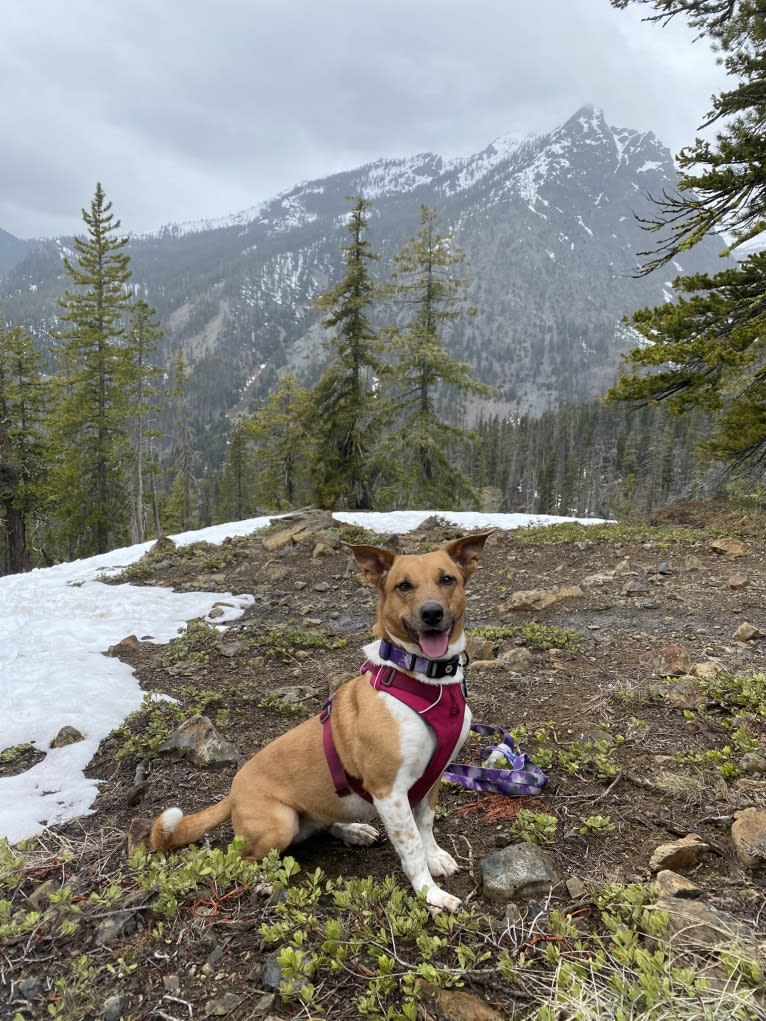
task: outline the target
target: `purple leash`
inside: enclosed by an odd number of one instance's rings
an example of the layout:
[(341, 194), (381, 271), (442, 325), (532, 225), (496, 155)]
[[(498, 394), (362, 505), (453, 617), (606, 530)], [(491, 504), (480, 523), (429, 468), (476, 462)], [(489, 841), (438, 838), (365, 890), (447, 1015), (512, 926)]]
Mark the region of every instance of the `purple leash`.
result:
[(547, 777), (538, 766), (533, 763), (525, 753), (520, 753), (511, 735), (500, 727), (473, 723), (470, 730), (487, 737), (502, 735), (502, 742), (482, 750), (482, 756), (505, 759), (509, 766), (500, 768), (476, 766), (455, 762), (448, 764), (441, 778), (469, 789), (485, 792), (493, 792), (516, 796), (539, 796), (547, 782)]

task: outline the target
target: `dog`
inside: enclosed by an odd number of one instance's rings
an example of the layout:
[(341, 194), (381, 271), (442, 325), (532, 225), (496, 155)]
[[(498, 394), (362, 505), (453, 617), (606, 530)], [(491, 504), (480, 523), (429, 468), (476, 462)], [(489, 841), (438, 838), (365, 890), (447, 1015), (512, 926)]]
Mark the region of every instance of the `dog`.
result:
[(215, 805), (187, 817), (177, 807), (166, 810), (152, 823), (148, 843), (153, 850), (167, 850), (193, 842), (231, 817), (234, 833), (245, 838), (244, 856), (260, 861), (272, 848), (280, 851), (323, 829), (349, 845), (371, 845), (379, 836), (369, 821), (378, 816), (415, 892), (425, 891), (426, 902), (435, 910), (457, 911), (461, 901), (438, 886), (435, 879), (456, 873), (459, 865), (433, 838), (433, 822), (441, 772), (462, 747), (470, 729), (471, 713), (465, 702), (463, 673), (465, 589), (491, 532), (456, 538), (430, 553), (400, 555), (373, 545), (346, 544), (368, 583), (378, 589), (375, 641), (364, 648), (367, 659), (360, 674), (340, 687), (322, 712), (279, 737), (255, 754), (235, 775), (229, 794)]

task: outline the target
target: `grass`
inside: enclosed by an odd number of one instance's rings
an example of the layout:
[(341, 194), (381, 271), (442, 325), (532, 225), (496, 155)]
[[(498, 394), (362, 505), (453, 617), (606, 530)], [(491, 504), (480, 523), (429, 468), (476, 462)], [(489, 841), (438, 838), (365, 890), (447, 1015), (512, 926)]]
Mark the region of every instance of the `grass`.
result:
[[(243, 945), (273, 956), (279, 989), (276, 1012), (293, 1017), (338, 1016), (416, 1021), (440, 989), (484, 988), (487, 998), (519, 1021), (659, 1021), (725, 1018), (735, 1021), (765, 1021), (766, 1011), (757, 996), (765, 976), (755, 953), (733, 944), (701, 951), (667, 939), (667, 916), (656, 908), (653, 884), (591, 886), (588, 911), (565, 912), (548, 905), (509, 925), (474, 904), (454, 914), (432, 915), (422, 898), (404, 887), (397, 877), (330, 879), (319, 868), (304, 875), (293, 858), (272, 853), (259, 865), (240, 858), (241, 841), (219, 848), (190, 848), (168, 855), (137, 851), (127, 863), (106, 846), (103, 833), (95, 847), (72, 848), (50, 836), (22, 854), (0, 842), (0, 933), (13, 966), (15, 981), (39, 972), (39, 959), (47, 961), (34, 1014), (20, 1006), (13, 1021), (45, 1016), (67, 1021), (98, 1015), (106, 998), (118, 990), (124, 999), (123, 1018), (132, 1018), (128, 1003), (146, 999), (146, 989), (163, 974), (182, 973), (190, 983), (189, 962), (204, 959), (222, 936), (224, 955), (215, 967), (238, 972)], [(107, 948), (93, 944), (95, 927), (108, 914), (139, 904), (138, 927)], [(55, 890), (47, 905), (31, 911), (25, 893), (45, 875), (56, 877)], [(64, 939), (68, 953), (51, 952)]]
[(712, 529), (698, 529), (669, 524), (657, 525), (638, 523), (614, 522), (584, 525), (574, 522), (563, 522), (550, 525), (521, 528), (509, 533), (514, 543), (523, 547), (566, 543), (607, 541), (612, 542), (650, 542), (657, 547), (669, 546), (676, 543), (689, 546), (715, 537), (718, 533)]
[(517, 625), (482, 626), (466, 630), (467, 637), (483, 638), (495, 645), (499, 645), (505, 641), (519, 641), (523, 644), (545, 651), (555, 648), (560, 650), (574, 653), (580, 651), (584, 643), (584, 637), (580, 631), (573, 629), (564, 629), (551, 625), (531, 621)]

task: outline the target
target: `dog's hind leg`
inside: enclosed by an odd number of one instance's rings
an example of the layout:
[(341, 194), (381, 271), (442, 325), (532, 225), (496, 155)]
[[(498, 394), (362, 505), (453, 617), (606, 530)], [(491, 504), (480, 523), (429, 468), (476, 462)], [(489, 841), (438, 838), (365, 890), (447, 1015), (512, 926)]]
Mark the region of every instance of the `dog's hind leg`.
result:
[(370, 846), (378, 840), (379, 834), (375, 828), (364, 823), (333, 823), (328, 829), (329, 833), (346, 844), (356, 846)]
[(298, 837), (301, 826), (300, 815), (288, 805), (273, 801), (265, 802), (261, 801), (256, 804), (249, 804), (244, 812), (240, 806), (232, 810), (232, 823), (235, 835), (244, 837), (246, 842), (242, 852), (244, 857), (260, 861), (273, 849), (282, 852)]

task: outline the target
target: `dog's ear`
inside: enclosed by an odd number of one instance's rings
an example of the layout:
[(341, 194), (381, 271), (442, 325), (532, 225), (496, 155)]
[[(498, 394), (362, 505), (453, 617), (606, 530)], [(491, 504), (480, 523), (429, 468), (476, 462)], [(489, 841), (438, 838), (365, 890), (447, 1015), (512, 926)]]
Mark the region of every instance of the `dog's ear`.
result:
[(351, 552), (369, 584), (377, 587), (385, 576), (390, 570), (396, 557), (395, 553), (390, 550), (372, 545), (343, 543)]
[(486, 540), (491, 535), (493, 530), (465, 536), (447, 543), (442, 547), (450, 557), (460, 568), (466, 582), (476, 568)]

